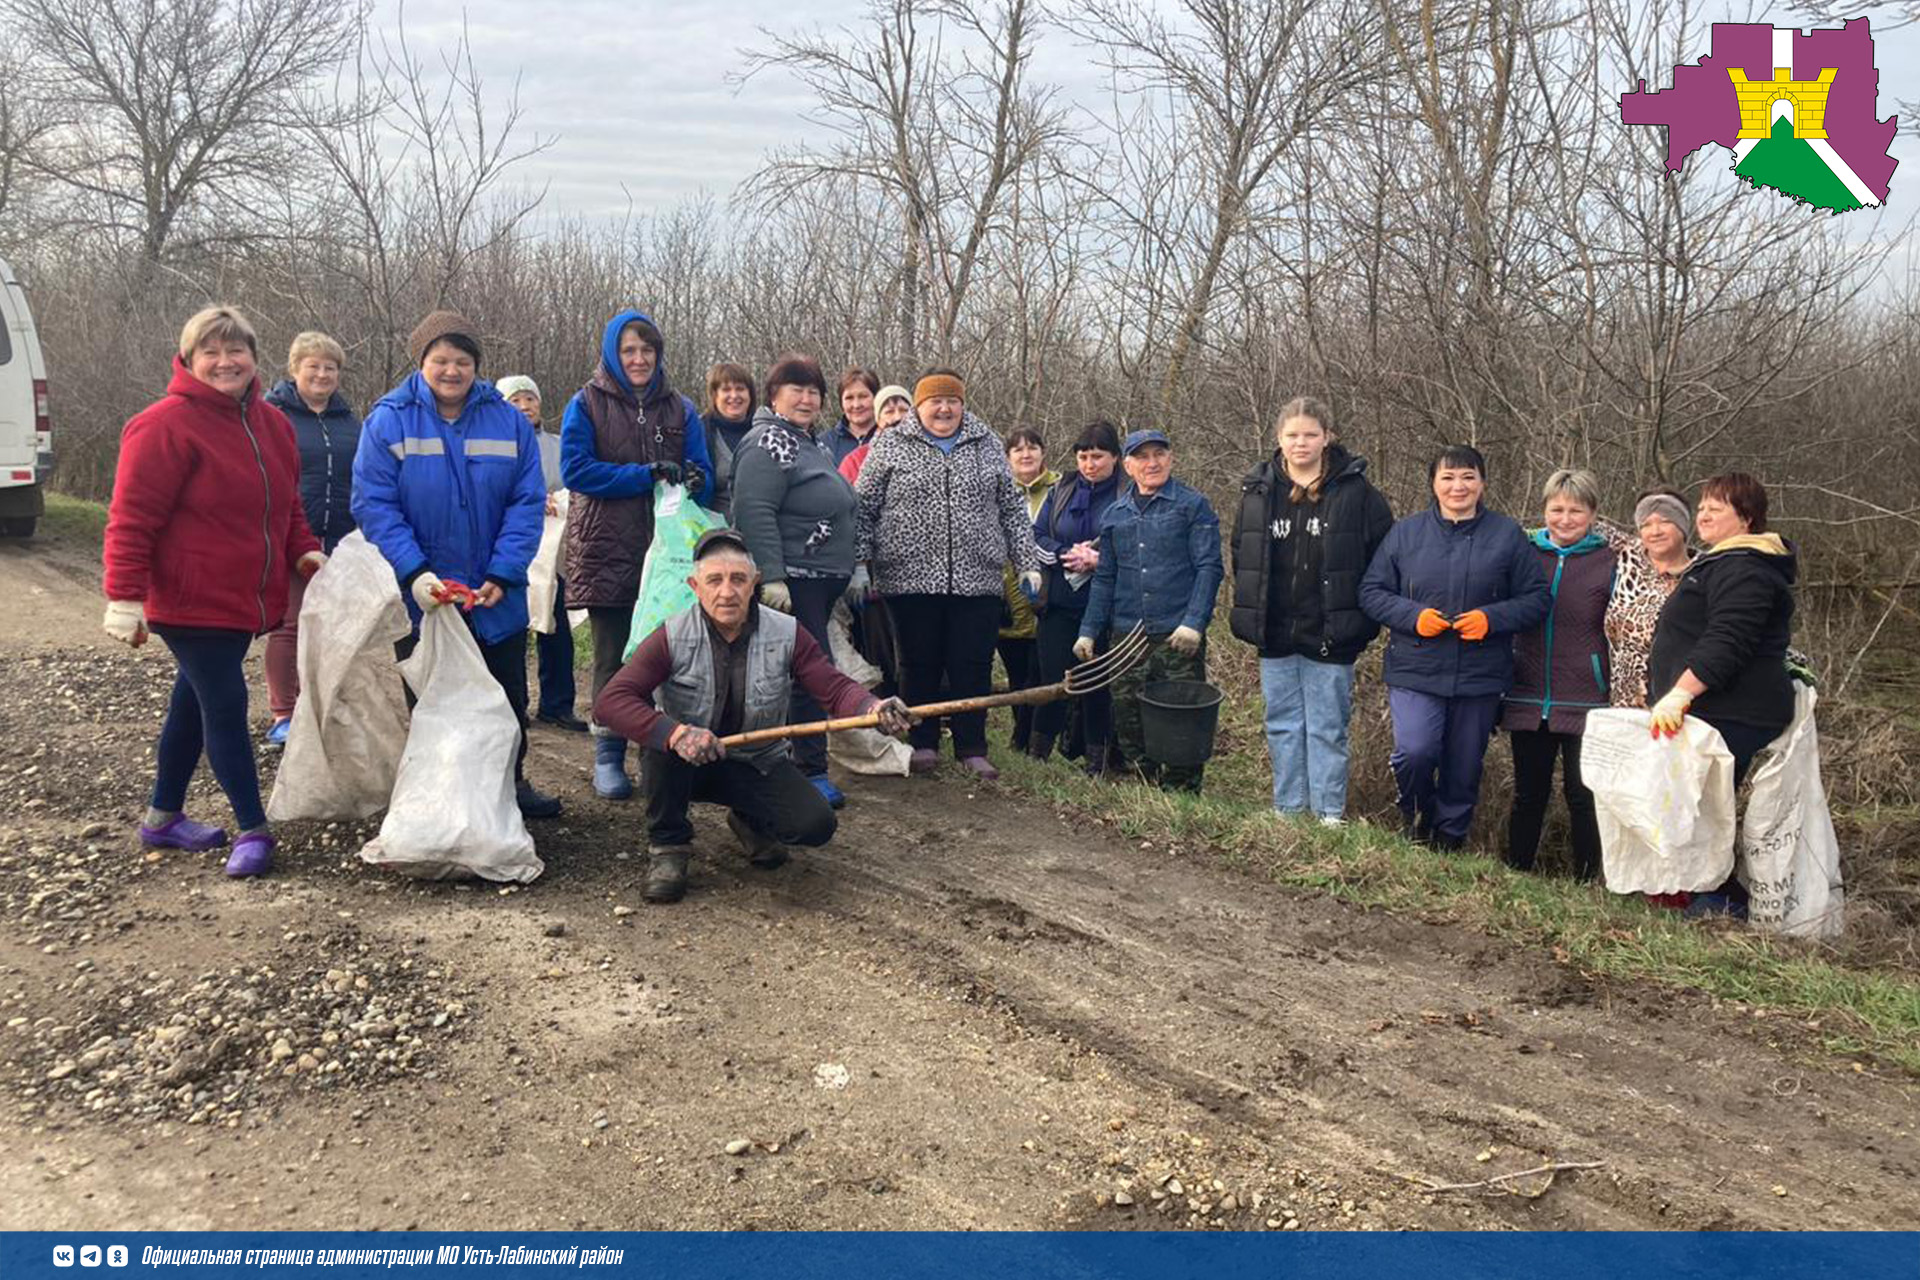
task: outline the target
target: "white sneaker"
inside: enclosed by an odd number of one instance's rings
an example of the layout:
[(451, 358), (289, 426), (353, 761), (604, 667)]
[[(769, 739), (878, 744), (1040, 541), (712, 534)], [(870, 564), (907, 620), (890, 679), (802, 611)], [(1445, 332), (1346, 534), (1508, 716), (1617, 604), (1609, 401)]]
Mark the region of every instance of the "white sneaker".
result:
[(1347, 822), (1343, 817), (1336, 815), (1321, 815), (1318, 820), (1323, 828), (1336, 829), (1347, 827)]

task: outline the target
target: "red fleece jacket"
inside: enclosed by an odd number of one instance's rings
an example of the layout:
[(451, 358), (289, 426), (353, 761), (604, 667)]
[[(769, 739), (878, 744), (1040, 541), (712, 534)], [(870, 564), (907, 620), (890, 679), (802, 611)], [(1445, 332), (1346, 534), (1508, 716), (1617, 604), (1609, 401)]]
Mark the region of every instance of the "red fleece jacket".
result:
[(280, 623), (286, 610), (289, 575), (302, 557), (321, 548), (308, 525), (299, 496), (300, 463), (295, 435), (285, 415), (261, 398), (257, 381), (241, 402), (199, 381), (177, 357), (167, 396), (131, 419), (124, 428), (103, 549), (105, 595), (110, 599), (143, 601), (148, 623), (265, 633)]

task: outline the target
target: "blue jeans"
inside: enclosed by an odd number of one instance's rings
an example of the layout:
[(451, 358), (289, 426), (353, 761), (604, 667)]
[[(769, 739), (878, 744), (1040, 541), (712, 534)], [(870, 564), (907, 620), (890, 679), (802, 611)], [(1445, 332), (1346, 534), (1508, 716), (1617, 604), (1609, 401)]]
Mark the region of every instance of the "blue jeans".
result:
[(1399, 787), (1399, 804), (1404, 814), (1430, 836), (1457, 843), (1468, 835), (1477, 801), (1485, 754), (1499, 711), (1501, 696), (1443, 697), (1391, 686), (1388, 691), (1394, 741), (1390, 764)]
[(539, 714), (546, 716), (573, 716), (577, 691), (574, 668), (574, 637), (568, 621), (565, 600), (565, 583), (557, 582), (554, 600), (554, 630), (550, 633), (536, 633), (537, 669), (539, 688)]
[(1265, 727), (1272, 765), (1274, 808), (1283, 813), (1300, 813), (1309, 808), (1320, 817), (1340, 817), (1344, 813), (1349, 765), (1348, 727), (1351, 709), (1353, 665), (1318, 661), (1297, 655), (1279, 658), (1261, 658), (1260, 668), (1265, 707)]
[(263, 826), (266, 822), (247, 717), (248, 691), (242, 664), (253, 636), (244, 631), (160, 626), (152, 628), (177, 659), (176, 681), (158, 743), (155, 782), (150, 803), (154, 809), (169, 813), (183, 810), (188, 784), (204, 753), (242, 832)]

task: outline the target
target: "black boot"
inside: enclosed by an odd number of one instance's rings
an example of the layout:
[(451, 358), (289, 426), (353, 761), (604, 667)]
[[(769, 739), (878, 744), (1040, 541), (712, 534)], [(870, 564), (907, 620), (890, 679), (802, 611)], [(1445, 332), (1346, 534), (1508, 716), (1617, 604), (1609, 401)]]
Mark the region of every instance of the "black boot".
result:
[(642, 898), (651, 903), (671, 903), (683, 899), (686, 890), (689, 853), (685, 848), (649, 849), (649, 862), (647, 875), (642, 888)]
[(1026, 748), (1028, 755), (1037, 760), (1047, 760), (1053, 752), (1055, 740), (1055, 735), (1046, 733), (1033, 733)]
[(557, 817), (561, 813), (562, 803), (558, 798), (539, 791), (526, 781), (521, 779), (516, 785), (516, 797), (517, 805), (523, 817), (531, 819), (544, 819)]

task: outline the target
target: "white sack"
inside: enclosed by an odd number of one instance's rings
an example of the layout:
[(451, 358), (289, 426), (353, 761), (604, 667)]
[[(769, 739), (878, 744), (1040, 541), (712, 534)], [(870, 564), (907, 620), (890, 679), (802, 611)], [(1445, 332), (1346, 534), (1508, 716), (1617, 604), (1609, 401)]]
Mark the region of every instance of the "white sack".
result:
[[(911, 749), (905, 742), (869, 728), (830, 732), (828, 736), (828, 753), (831, 761), (852, 773), (870, 776), (909, 776)], [(851, 636), (852, 611), (843, 598), (835, 603), (828, 621), (829, 655), (835, 668), (870, 690), (880, 683), (884, 673), (860, 653)]]
[(854, 681), (869, 689), (879, 684), (883, 677), (881, 670), (864, 656), (855, 644), (851, 634), (852, 612), (845, 599), (835, 602), (828, 621), (829, 658), (835, 667)]
[(554, 605), (560, 576), (569, 494), (564, 488), (549, 495), (555, 504), (555, 515), (545, 515), (540, 545), (528, 569), (528, 605), (530, 630), (539, 634), (551, 634), (554, 630)]
[(1660, 894), (1717, 889), (1733, 873), (1735, 813), (1731, 755), (1717, 730), (1696, 717), (1686, 717), (1681, 735), (1671, 739), (1651, 737), (1651, 716), (1646, 710), (1611, 708), (1589, 712), (1581, 745), (1581, 780), (1594, 792), (1607, 889), (1614, 892)]
[(531, 882), (544, 871), (516, 803), (514, 765), (521, 730), (505, 695), (486, 667), (474, 638), (454, 607), (442, 606), (423, 616), (419, 646), (399, 668), (418, 697), (389, 808), (377, 837), (360, 850), (364, 861), (417, 878), (440, 879), (475, 875), (492, 881)]
[(1748, 919), (1757, 929), (1797, 936), (1832, 937), (1840, 934), (1844, 921), (1844, 896), (1837, 841), (1821, 779), (1815, 715), (1818, 694), (1812, 687), (1796, 682), (1796, 714), (1788, 729), (1759, 756), (1752, 774), (1752, 786), (1739, 832), (1740, 877), (1750, 894)]
[(388, 804), (407, 734), (408, 717), (393, 648), (411, 629), (394, 574), (385, 557), (356, 530), (343, 539), (319, 573), (308, 583), (298, 622), (297, 667), (301, 689), (267, 809), (270, 820), (357, 820), (373, 816)]

